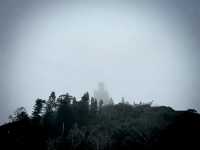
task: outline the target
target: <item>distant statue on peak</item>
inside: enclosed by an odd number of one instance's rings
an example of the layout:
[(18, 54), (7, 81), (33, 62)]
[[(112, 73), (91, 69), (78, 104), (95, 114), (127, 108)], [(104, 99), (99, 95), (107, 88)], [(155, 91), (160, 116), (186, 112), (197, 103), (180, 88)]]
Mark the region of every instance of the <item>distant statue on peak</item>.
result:
[(105, 84), (103, 82), (99, 82), (98, 84), (98, 88), (94, 91), (94, 98), (97, 99), (98, 103), (102, 100), (103, 101), (103, 105), (106, 105), (113, 104), (112, 98), (110, 97), (108, 92), (106, 88), (105, 89)]

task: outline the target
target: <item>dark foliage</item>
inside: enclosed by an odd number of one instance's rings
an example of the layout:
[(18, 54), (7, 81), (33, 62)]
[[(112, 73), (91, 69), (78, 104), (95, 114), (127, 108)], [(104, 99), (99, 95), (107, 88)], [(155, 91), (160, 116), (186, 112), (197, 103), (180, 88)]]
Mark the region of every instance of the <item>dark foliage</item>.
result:
[(98, 102), (94, 97), (90, 98), (88, 93), (85, 93), (80, 100), (76, 100), (76, 98), (67, 93), (56, 98), (55, 91), (50, 94), (48, 101), (37, 99), (33, 109), (32, 116), (29, 117), (24, 107), (18, 108), (12, 116), (10, 123), (5, 124), (0, 127), (0, 137), (1, 147), (7, 150), (19, 149), (22, 150), (71, 150), (128, 150), (137, 149), (141, 150), (156, 149), (179, 149), (183, 147), (189, 149), (195, 149), (198, 145), (198, 137), (200, 134), (200, 116), (194, 108), (186, 111), (174, 111), (172, 108), (163, 106), (157, 107), (152, 107), (151, 103), (143, 104), (145, 103), (131, 105), (124, 102), (117, 104), (104, 105), (102, 100)]
[(43, 106), (45, 102), (45, 100), (39, 99), (37, 99), (35, 103), (34, 108), (32, 114), (33, 121), (34, 120), (39, 122), (40, 121), (42, 112)]

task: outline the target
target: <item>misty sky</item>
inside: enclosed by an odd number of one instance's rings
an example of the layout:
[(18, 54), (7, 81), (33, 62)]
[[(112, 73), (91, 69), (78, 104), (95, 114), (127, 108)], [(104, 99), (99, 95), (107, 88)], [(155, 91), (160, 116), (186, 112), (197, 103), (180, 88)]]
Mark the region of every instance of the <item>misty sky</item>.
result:
[(30, 113), (36, 97), (47, 99), (51, 91), (55, 91), (57, 95), (68, 92), (78, 98), (80, 98), (84, 92), (89, 91), (92, 96), (98, 83), (103, 81), (113, 99), (118, 103), (122, 96), (131, 103), (142, 101), (146, 102), (154, 100), (155, 105), (164, 105), (171, 106), (176, 109), (181, 109), (194, 108), (200, 111), (200, 49), (200, 28), (200, 2), (197, 0), (152, 0), (90, 1), (61, 1), (45, 0), (41, 1), (33, 0), (0, 0), (0, 122), (5, 121), (8, 116), (19, 106), (25, 106)]

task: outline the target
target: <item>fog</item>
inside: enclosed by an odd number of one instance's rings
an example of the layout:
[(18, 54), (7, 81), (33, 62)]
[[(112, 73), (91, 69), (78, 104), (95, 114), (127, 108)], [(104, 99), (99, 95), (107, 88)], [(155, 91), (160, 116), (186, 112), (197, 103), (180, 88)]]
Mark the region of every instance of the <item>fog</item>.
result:
[(13, 112), (18, 106), (25, 106), (30, 113), (32, 106), (37, 97), (47, 99), (51, 91), (55, 91), (57, 95), (68, 92), (78, 98), (82, 96), (84, 92), (88, 91), (92, 97), (99, 82), (104, 82), (110, 95), (117, 104), (123, 96), (130, 103), (142, 101), (147, 102), (154, 100), (154, 105), (167, 105), (179, 110), (193, 108), (200, 110), (200, 98), (199, 89), (200, 85), (199, 74), (200, 46), (199, 42), (200, 34), (199, 26), (200, 12), (198, 1), (141, 1), (137, 0), (129, 1), (87, 1), (83, 2), (77, 1), (22, 1), (0, 1), (0, 17), (1, 21), (0, 30), (0, 67), (1, 71), (0, 80), (0, 122), (5, 121), (9, 114)]

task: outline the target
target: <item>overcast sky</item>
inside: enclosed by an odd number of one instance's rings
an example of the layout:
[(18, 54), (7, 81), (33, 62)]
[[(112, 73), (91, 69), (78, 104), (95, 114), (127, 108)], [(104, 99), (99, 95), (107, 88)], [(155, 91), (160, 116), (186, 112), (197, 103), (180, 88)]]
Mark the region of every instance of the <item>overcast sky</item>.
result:
[(199, 0), (147, 0), (95, 1), (75, 1), (27, 0), (0, 0), (0, 123), (4, 122), (8, 116), (19, 106), (25, 106), (30, 113), (36, 97), (47, 99), (51, 91), (55, 91), (57, 95), (68, 92), (78, 98), (80, 98), (84, 92), (89, 91), (91, 96), (97, 86), (98, 82), (104, 82), (112, 98), (118, 103), (122, 96), (131, 103), (142, 101), (146, 102), (154, 100), (155, 105), (164, 105), (171, 106), (176, 109), (181, 109), (194, 108), (200, 111), (200, 41), (200, 4)]

